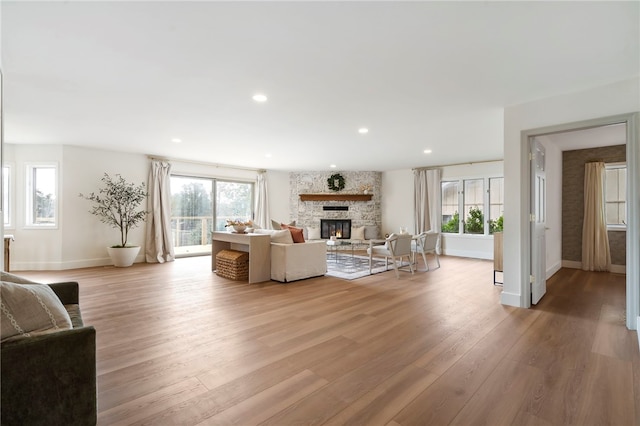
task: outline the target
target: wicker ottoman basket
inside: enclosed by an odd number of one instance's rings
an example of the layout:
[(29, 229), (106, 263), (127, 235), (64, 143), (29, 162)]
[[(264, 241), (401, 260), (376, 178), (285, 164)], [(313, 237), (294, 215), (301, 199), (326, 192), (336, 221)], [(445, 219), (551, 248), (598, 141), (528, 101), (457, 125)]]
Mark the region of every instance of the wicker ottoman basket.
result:
[(248, 280), (249, 264), (249, 257), (248, 253), (234, 250), (221, 250), (216, 255), (216, 274), (222, 277), (234, 280), (244, 281)]

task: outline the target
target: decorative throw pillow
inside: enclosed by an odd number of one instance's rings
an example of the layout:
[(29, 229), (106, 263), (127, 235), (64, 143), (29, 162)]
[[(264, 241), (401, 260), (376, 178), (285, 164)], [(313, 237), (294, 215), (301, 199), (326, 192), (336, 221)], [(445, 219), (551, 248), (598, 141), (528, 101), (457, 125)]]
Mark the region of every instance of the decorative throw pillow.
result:
[(317, 240), (321, 239), (321, 235), (320, 228), (318, 227), (308, 227), (307, 230), (307, 236), (309, 240)]
[[(272, 228), (274, 230), (281, 230), (281, 226), (283, 224), (279, 222), (274, 220), (271, 220)], [(296, 225), (296, 221), (295, 220), (288, 224), (290, 226), (294, 226)]]
[(28, 337), (32, 334), (38, 334), (73, 328), (69, 315), (60, 300), (49, 286), (40, 284), (18, 284), (1, 281), (0, 286), (1, 312), (0, 331), (0, 337), (2, 341), (12, 337), (19, 336)]
[(293, 244), (293, 240), (291, 234), (291, 233), (288, 229), (282, 230), (276, 230), (256, 229), (254, 233), (261, 234), (271, 235), (271, 242), (278, 243), (289, 244)]
[(1, 271), (0, 274), (0, 281), (8, 282), (18, 284), (37, 284), (41, 285), (43, 283), (39, 283), (7, 272)]
[(366, 227), (363, 226), (359, 227), (352, 227), (351, 230), (351, 234), (350, 239), (355, 240), (364, 240), (365, 238), (365, 228)]
[(374, 239), (378, 239), (380, 238), (378, 228), (378, 227), (374, 225), (372, 226), (365, 226), (364, 234), (366, 240)]
[(281, 224), (282, 229), (288, 229), (290, 232), (294, 243), (303, 243), (305, 242), (303, 234), (303, 229), (294, 227), (292, 226)]

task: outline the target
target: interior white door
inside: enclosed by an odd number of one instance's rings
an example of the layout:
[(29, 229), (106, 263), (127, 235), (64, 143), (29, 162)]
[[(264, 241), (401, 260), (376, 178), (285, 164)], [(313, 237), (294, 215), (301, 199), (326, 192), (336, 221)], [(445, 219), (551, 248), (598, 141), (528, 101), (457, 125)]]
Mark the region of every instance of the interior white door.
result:
[(532, 208), (531, 217), (531, 239), (532, 243), (531, 252), (531, 304), (537, 304), (546, 292), (546, 186), (545, 163), (545, 152), (544, 148), (540, 142), (533, 138), (531, 142), (531, 204)]

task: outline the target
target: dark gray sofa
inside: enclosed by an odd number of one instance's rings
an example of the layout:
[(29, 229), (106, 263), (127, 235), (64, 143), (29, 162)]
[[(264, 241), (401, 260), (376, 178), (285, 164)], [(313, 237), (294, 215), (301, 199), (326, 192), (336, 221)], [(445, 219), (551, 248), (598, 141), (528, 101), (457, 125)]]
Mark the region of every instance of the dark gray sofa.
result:
[[(77, 282), (48, 284), (62, 302), (71, 317), (73, 328), (2, 343), (0, 350), (1, 376), (1, 408), (0, 419), (2, 425), (95, 425), (97, 421), (96, 374), (95, 340), (97, 335), (93, 326), (83, 326), (79, 305), (79, 288)], [(3, 272), (3, 280), (9, 281), (7, 274)]]

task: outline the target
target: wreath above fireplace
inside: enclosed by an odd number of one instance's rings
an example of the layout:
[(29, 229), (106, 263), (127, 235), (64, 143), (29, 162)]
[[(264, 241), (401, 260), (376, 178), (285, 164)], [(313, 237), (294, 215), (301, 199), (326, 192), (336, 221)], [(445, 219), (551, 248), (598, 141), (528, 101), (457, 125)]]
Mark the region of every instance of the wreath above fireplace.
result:
[(327, 181), (329, 189), (336, 192), (343, 190), (345, 187), (345, 181), (344, 177), (340, 174), (339, 173), (335, 173), (330, 176)]

